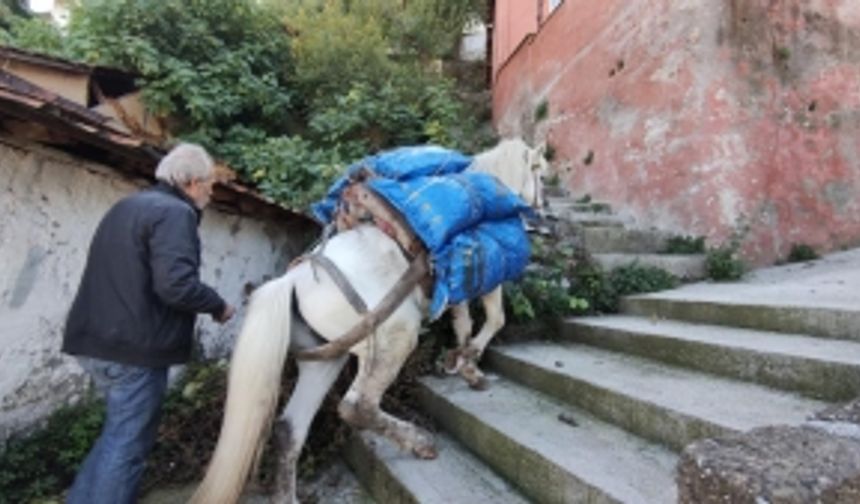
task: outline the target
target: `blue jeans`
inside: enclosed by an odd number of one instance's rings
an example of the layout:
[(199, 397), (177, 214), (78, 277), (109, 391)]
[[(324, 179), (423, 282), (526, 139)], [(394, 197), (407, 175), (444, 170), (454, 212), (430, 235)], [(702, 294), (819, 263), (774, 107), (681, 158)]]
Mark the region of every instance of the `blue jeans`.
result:
[(138, 490), (147, 457), (156, 439), (161, 409), (167, 385), (167, 368), (153, 368), (134, 366), (90, 358), (79, 358), (80, 363), (91, 375), (95, 385), (106, 397), (106, 419), (100, 435), (81, 467), (66, 500), (67, 504), (130, 504), (136, 502)]

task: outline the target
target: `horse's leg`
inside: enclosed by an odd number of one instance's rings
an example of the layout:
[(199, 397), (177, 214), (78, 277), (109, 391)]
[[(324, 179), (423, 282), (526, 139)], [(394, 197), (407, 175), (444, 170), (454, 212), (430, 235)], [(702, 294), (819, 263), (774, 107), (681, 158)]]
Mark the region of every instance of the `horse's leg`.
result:
[(339, 406), (339, 415), (350, 425), (359, 429), (369, 429), (392, 440), (403, 449), (410, 451), (420, 458), (430, 459), (438, 456), (431, 434), (410, 422), (399, 419), (382, 411), (380, 405), (383, 394), (395, 379), (404, 363), (417, 344), (417, 326), (408, 330), (392, 331), (387, 338), (381, 338), (373, 343), (376, 348), (370, 349), (367, 345), (359, 353), (359, 369), (356, 377)]
[(457, 340), (457, 345), (454, 350), (447, 352), (445, 360), (445, 371), (450, 374), (456, 374), (459, 370), (462, 364), (462, 360), (460, 356), (461, 349), (465, 348), (472, 334), (473, 322), (469, 310), (469, 305), (468, 300), (464, 302), (451, 306), (452, 324)]
[[(346, 355), (332, 361), (298, 361), (298, 379), (293, 392), (283, 412), (274, 424), (273, 428), (277, 446), (277, 462), (276, 485), (274, 499), (274, 503), (289, 504), (296, 503), (296, 466), (311, 424), (325, 396), (339, 375), (348, 358)], [(294, 329), (292, 344), (292, 350), (301, 350), (314, 347), (322, 343), (322, 339), (315, 336), (300, 317), (293, 321)]]
[(296, 466), (311, 423), (317, 412), (325, 396), (337, 378), (347, 359), (345, 356), (332, 361), (298, 361), (299, 373), (298, 381), (285, 409), (274, 425), (274, 433), (278, 448), (278, 467), (274, 503), (291, 504), (296, 502)]
[(460, 352), (460, 357), (463, 362), (459, 369), (460, 373), (473, 389), (485, 389), (487, 385), (486, 379), (477, 364), (490, 341), (505, 324), (505, 317), (502, 296), (502, 288), (499, 286), (481, 298), (486, 316), (486, 320), (479, 332)]
[(457, 339), (457, 346), (460, 347), (465, 346), (472, 334), (473, 321), (470, 315), (468, 301), (467, 301), (451, 306), (452, 323)]

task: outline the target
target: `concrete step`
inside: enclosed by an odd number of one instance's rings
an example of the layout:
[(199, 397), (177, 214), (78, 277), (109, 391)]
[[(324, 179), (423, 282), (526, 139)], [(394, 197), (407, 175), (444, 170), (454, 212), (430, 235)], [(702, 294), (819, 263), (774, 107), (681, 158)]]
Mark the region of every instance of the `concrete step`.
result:
[[(311, 477), (301, 477), (298, 482), (297, 495), (301, 502), (333, 503), (342, 504), (372, 504), (376, 502), (363, 487), (354, 474), (342, 460), (335, 460), (319, 470)], [(167, 486), (160, 486), (150, 490), (137, 501), (140, 504), (187, 504), (201, 481), (194, 481), (189, 483)], [(237, 502), (243, 504), (271, 504), (273, 500), (272, 495), (255, 482), (249, 482)], [(61, 502), (53, 499), (27, 501), (47, 504)], [(1, 497), (0, 502), (6, 502)]]
[(390, 440), (369, 432), (355, 432), (350, 436), (344, 451), (345, 458), (352, 470), (378, 503), (410, 503), (433, 504), (466, 503), (497, 504), (525, 504), (529, 501), (524, 498), (509, 484), (447, 435), (437, 434), (436, 439), (439, 456), (433, 460), (422, 460), (400, 450)]
[(725, 285), (715, 286), (704, 284), (669, 291), (626, 297), (621, 300), (621, 311), (626, 314), (652, 318), (674, 319), (682, 321), (806, 335), (825, 338), (847, 339), (860, 342), (860, 306), (851, 307), (840, 304), (818, 303), (810, 296), (806, 303), (794, 299), (789, 292), (765, 292), (757, 293), (739, 286)]
[(799, 335), (687, 323), (677, 321), (625, 316), (570, 318), (561, 325), (561, 334), (567, 340), (606, 349), (640, 356), (671, 364), (796, 392), (810, 397), (831, 401), (848, 400), (860, 395), (860, 344), (848, 341), (828, 340)]
[(596, 227), (584, 228), (582, 232), (583, 244), (587, 251), (593, 254), (604, 253), (622, 253), (655, 254), (661, 253), (665, 249), (667, 237), (658, 231), (625, 229), (626, 228), (612, 227)]
[(653, 266), (664, 270), (681, 279), (688, 280), (696, 280), (704, 278), (706, 274), (705, 262), (706, 256), (702, 254), (688, 255), (642, 254), (601, 254), (592, 254), (593, 258), (603, 269), (608, 271), (618, 267), (636, 263), (645, 266)]
[(615, 502), (651, 504), (676, 502), (674, 468), (678, 457), (665, 448), (652, 444), (594, 418), (585, 412), (491, 374), (489, 390), (481, 392), (470, 390), (462, 381), (434, 377), (422, 379), (419, 396), (424, 410), (431, 414), (444, 428), (506, 478), (515, 483), (528, 498), (540, 503), (604, 503)]
[(554, 213), (569, 211), (608, 214), (612, 213), (611, 205), (604, 202), (592, 202), (584, 203), (574, 198), (566, 197), (547, 197), (546, 200), (549, 210)]
[(761, 386), (670, 367), (643, 359), (577, 344), (545, 342), (530, 342), (496, 347), (489, 350), (487, 362), (494, 371), (583, 409), (634, 434), (666, 445), (678, 451), (697, 439), (713, 437), (773, 424), (800, 424), (811, 414), (825, 408), (828, 404), (777, 391)]
[(623, 227), (625, 224), (625, 220), (618, 216), (613, 214), (608, 214), (578, 211), (569, 209), (560, 211), (555, 214), (559, 220), (573, 226), (582, 227)]

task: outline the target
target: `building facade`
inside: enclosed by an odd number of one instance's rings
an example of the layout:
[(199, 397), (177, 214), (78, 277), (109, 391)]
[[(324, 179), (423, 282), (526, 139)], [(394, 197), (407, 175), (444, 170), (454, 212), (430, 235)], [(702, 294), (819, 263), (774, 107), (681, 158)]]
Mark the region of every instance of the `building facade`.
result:
[(850, 0), (817, 1), (709, 0), (503, 1), (496, 1), (493, 31), (493, 106), (495, 123), (503, 135), (521, 135), (532, 141), (546, 140), (555, 152), (554, 166), (572, 193), (604, 199), (639, 226), (706, 236), (712, 246), (736, 239), (750, 263), (765, 264), (783, 257), (793, 244), (804, 243), (823, 251), (860, 244), (860, 4)]

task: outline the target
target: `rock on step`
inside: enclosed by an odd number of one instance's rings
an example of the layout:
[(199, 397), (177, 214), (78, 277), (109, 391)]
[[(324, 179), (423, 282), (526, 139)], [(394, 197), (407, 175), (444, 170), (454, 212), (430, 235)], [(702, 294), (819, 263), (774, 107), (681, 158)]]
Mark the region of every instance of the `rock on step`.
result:
[(421, 380), (420, 397), (424, 410), (432, 414), (444, 428), (510, 481), (515, 482), (526, 496), (540, 503), (573, 503), (577, 502), (647, 504), (674, 503), (676, 493), (673, 473), (677, 456), (664, 448), (650, 443), (597, 420), (580, 410), (490, 374), (490, 389), (479, 393), (466, 387), (461, 380), (426, 378)]

